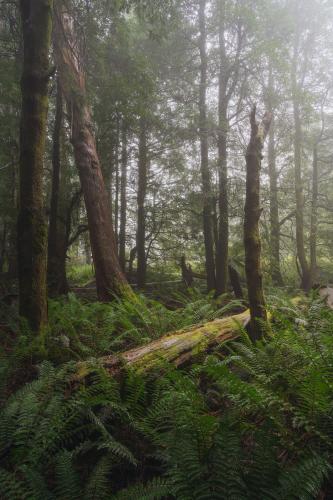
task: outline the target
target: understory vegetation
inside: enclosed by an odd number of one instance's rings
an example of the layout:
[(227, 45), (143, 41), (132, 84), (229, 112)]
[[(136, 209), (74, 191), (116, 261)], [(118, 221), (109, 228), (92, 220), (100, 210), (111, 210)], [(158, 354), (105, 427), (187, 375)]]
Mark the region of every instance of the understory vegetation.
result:
[[(3, 349), (1, 363), (0, 468), (0, 497), (6, 499), (162, 499), (315, 499), (332, 493), (333, 376), (333, 312), (315, 296), (293, 302), (277, 293), (269, 297), (272, 325), (271, 336), (253, 345), (244, 330), (239, 340), (225, 344), (214, 351), (201, 356), (196, 363), (181, 370), (169, 365), (144, 375), (127, 368), (113, 378), (100, 366), (99, 356), (156, 339), (167, 331), (201, 321), (220, 317), (229, 310), (221, 302), (193, 291), (191, 297), (177, 296), (184, 306), (171, 311), (159, 303), (137, 296), (133, 303), (124, 301), (112, 304), (83, 303), (71, 294), (67, 300), (51, 301), (49, 306), (50, 326), (45, 342), (45, 359), (38, 362), (38, 372), (31, 370), (35, 365), (28, 337), (8, 338)], [(78, 376), (78, 360), (84, 360), (90, 365), (89, 375), (83, 379)]]

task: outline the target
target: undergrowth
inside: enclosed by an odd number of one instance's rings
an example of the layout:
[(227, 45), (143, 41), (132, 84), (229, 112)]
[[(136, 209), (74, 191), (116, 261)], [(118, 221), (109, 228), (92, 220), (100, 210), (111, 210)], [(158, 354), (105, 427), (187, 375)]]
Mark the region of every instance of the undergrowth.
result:
[[(333, 312), (315, 298), (297, 305), (282, 297), (271, 297), (270, 304), (274, 315), (271, 338), (253, 345), (243, 331), (241, 339), (228, 345), (229, 354), (218, 351), (207, 356), (203, 363), (185, 370), (177, 370), (170, 366), (163, 376), (152, 373), (144, 377), (130, 370), (116, 380), (91, 360), (92, 372), (84, 381), (76, 379), (77, 363), (72, 360), (55, 367), (49, 360), (40, 364), (37, 377), (8, 396), (3, 396), (0, 418), (0, 498), (9, 499), (195, 499), (304, 500), (332, 498), (333, 370)], [(136, 327), (151, 338), (162, 333), (162, 329), (174, 325), (174, 314), (184, 321), (193, 321), (193, 309), (189, 302), (180, 312), (169, 311), (171, 317), (160, 326), (151, 319), (137, 319)], [(119, 304), (113, 311), (117, 320), (136, 313)], [(83, 319), (76, 313), (81, 306), (72, 298), (68, 304), (78, 322)], [(202, 317), (221, 315), (221, 308), (215, 303)], [(79, 334), (80, 327), (77, 323), (74, 329), (80, 342), (84, 342)], [(86, 321), (93, 323), (95, 308)], [(102, 305), (99, 315), (108, 314)], [(97, 348), (86, 343), (92, 353)]]
[(46, 346), (48, 353), (48, 359), (56, 363), (73, 359), (86, 359), (116, 352), (143, 344), (158, 338), (165, 333), (203, 321), (207, 321), (223, 315), (242, 306), (240, 302), (235, 301), (225, 304), (223, 299), (215, 300), (212, 295), (204, 295), (194, 290), (187, 294), (175, 294), (174, 298), (178, 304), (178, 309), (171, 310), (159, 302), (137, 294), (134, 300), (116, 300), (110, 304), (105, 304), (96, 302), (88, 303), (81, 301), (73, 293), (64, 299), (49, 301), (49, 330), (46, 340)]

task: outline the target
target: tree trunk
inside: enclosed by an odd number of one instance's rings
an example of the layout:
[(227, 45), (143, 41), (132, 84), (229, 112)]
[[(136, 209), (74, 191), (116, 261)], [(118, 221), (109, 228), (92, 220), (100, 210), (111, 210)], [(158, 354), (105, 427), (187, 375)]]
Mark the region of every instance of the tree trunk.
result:
[(254, 106), (250, 116), (251, 130), (251, 135), (246, 154), (246, 191), (244, 229), (245, 267), (251, 320), (250, 327), (250, 334), (253, 341), (259, 339), (265, 334), (267, 318), (263, 289), (261, 263), (260, 259), (261, 251), (261, 245), (259, 229), (259, 221), (261, 212), (260, 203), (260, 175), (262, 152), (265, 138), (269, 130), (271, 116), (268, 112), (260, 125), (256, 122), (256, 107)]
[(181, 258), (180, 267), (181, 267), (182, 277), (184, 283), (186, 287), (192, 287), (193, 285), (193, 274), (192, 269), (190, 263), (188, 266), (186, 263), (186, 258), (184, 254)]
[(133, 280), (133, 267), (134, 261), (136, 257), (137, 253), (137, 248), (135, 245), (130, 251), (128, 265), (128, 274), (127, 272), (128, 279), (131, 283)]
[(0, 245), (0, 274), (4, 273), (3, 272), (4, 265), (6, 252), (7, 240), (7, 225), (5, 221), (3, 224), (1, 240)]
[(228, 268), (229, 272), (230, 282), (234, 292), (235, 298), (238, 299), (243, 300), (244, 297), (239, 275), (238, 271), (230, 264), (229, 264)]
[(279, 286), (283, 286), (283, 281), (280, 266), (280, 233), (279, 216), (278, 193), (278, 189), (276, 163), (275, 138), (275, 126), (273, 112), (274, 105), (273, 102), (274, 93), (272, 69), (270, 65), (269, 71), (268, 94), (267, 104), (268, 110), (272, 115), (272, 119), (269, 132), (268, 143), (268, 156), (269, 178), (269, 183), (270, 189), (269, 193), (270, 203), (270, 271), (273, 285)]
[(47, 318), (46, 260), (47, 254), (47, 229), (44, 212), (43, 191), (43, 161), (45, 146), (48, 104), (48, 82), (50, 74), (49, 59), (49, 52), (51, 39), (53, 0), (21, 0), (20, 5), (24, 46), (23, 69), (21, 82), (22, 102), (22, 107), (20, 137), (20, 206), (18, 220), (18, 255), (19, 277), (19, 311), (21, 316), (27, 319), (30, 327), (35, 333), (41, 333), (46, 326)]
[(219, 62), (220, 66), (219, 71), (219, 89), (218, 108), (219, 118), (218, 141), (218, 158), (219, 180), (219, 216), (218, 239), (216, 258), (216, 294), (219, 295), (226, 292), (227, 287), (228, 267), (228, 247), (229, 229), (228, 218), (227, 159), (227, 137), (228, 129), (227, 106), (227, 81), (226, 74), (227, 68), (226, 61), (224, 24), (225, 12), (225, 3), (221, 2), (219, 10)]
[(302, 162), (301, 158), (302, 138), (302, 133), (299, 92), (300, 91), (297, 79), (297, 63), (299, 55), (299, 34), (296, 33), (295, 38), (293, 59), (292, 66), (292, 88), (293, 110), (295, 131), (294, 134), (294, 172), (295, 188), (296, 210), (296, 242), (297, 256), (299, 261), (301, 273), (301, 287), (304, 291), (308, 291), (311, 286), (311, 275), (309, 266), (306, 258), (304, 242), (304, 227), (303, 212), (304, 204), (302, 178)]
[(126, 258), (125, 254), (126, 246), (126, 228), (127, 206), (127, 198), (126, 194), (127, 182), (127, 165), (128, 161), (127, 144), (127, 135), (126, 124), (123, 120), (122, 127), (122, 142), (121, 165), (121, 176), (120, 199), (120, 219), (119, 242), (119, 261), (123, 272), (125, 272), (126, 266)]
[(59, 295), (68, 293), (68, 285), (66, 275), (66, 222), (60, 212), (60, 197), (61, 166), (61, 138), (63, 119), (63, 108), (62, 95), (59, 81), (57, 81), (56, 111), (53, 135), (52, 168), (52, 183), (49, 224), (48, 243), (48, 286), (50, 295)]
[(147, 186), (147, 173), (148, 169), (147, 146), (147, 127), (145, 118), (141, 117), (140, 122), (139, 148), (138, 171), (138, 182), (137, 205), (138, 206), (137, 213), (137, 237), (136, 241), (137, 255), (137, 283), (139, 288), (144, 288), (146, 280), (146, 261), (145, 238), (146, 234), (145, 207), (145, 202)]
[(200, 0), (199, 5), (199, 26), (200, 34), (199, 39), (200, 61), (200, 86), (199, 91), (200, 137), (201, 159), (202, 192), (203, 198), (203, 227), (205, 251), (205, 263), (207, 279), (207, 287), (209, 291), (216, 288), (215, 277), (214, 246), (213, 237), (213, 203), (211, 189), (211, 182), (209, 169), (208, 150), (208, 134), (207, 111), (206, 97), (207, 87), (207, 70), (206, 33), (206, 25), (205, 16), (206, 0)]
[(91, 248), (89, 239), (89, 235), (86, 231), (83, 238), (84, 242), (85, 260), (85, 261), (87, 265), (91, 265), (92, 264), (91, 253)]
[(90, 113), (87, 103), (85, 85), (85, 77), (82, 67), (82, 55), (80, 51), (80, 46), (75, 33), (74, 20), (66, 10), (57, 7), (56, 20), (55, 55), (59, 72), (61, 87), (71, 116), (72, 134), (72, 141), (76, 164), (78, 169), (86, 207), (92, 253), (95, 268), (97, 293), (99, 300), (104, 301), (111, 301), (115, 296), (132, 295), (131, 290), (120, 268), (118, 259), (110, 205), (102, 174), (100, 163), (97, 153)]
[(120, 132), (119, 121), (119, 117), (117, 117), (116, 130), (115, 154), (114, 161), (114, 171), (115, 187), (114, 220), (114, 230), (116, 242), (116, 248), (118, 253), (118, 233), (119, 211), (119, 184), (120, 186), (119, 179), (119, 139)]
[(317, 280), (317, 229), (318, 219), (317, 215), (318, 209), (318, 153), (317, 144), (315, 144), (313, 151), (313, 160), (312, 183), (312, 195), (311, 218), (310, 241), (310, 256), (311, 278), (312, 283)]

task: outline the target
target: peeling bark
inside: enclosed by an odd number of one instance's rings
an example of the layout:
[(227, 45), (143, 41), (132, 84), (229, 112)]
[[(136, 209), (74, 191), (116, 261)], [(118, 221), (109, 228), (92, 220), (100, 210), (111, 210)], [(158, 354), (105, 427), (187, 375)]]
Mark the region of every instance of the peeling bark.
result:
[(69, 12), (57, 4), (56, 19), (55, 55), (60, 77), (61, 88), (66, 100), (68, 110), (71, 115), (72, 139), (76, 164), (78, 169), (87, 212), (90, 240), (95, 270), (97, 293), (100, 301), (110, 301), (116, 296), (131, 295), (132, 292), (120, 268), (117, 254), (116, 241), (112, 222), (111, 209), (96, 148), (91, 119), (86, 97), (85, 76), (82, 66), (82, 57), (80, 45), (75, 32), (75, 23)]

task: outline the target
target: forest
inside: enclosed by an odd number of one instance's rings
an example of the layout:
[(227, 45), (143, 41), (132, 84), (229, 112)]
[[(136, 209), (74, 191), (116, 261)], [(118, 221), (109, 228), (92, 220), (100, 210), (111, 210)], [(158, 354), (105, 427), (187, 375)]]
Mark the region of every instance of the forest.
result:
[(0, 500), (331, 500), (333, 494), (333, 0), (0, 0)]

